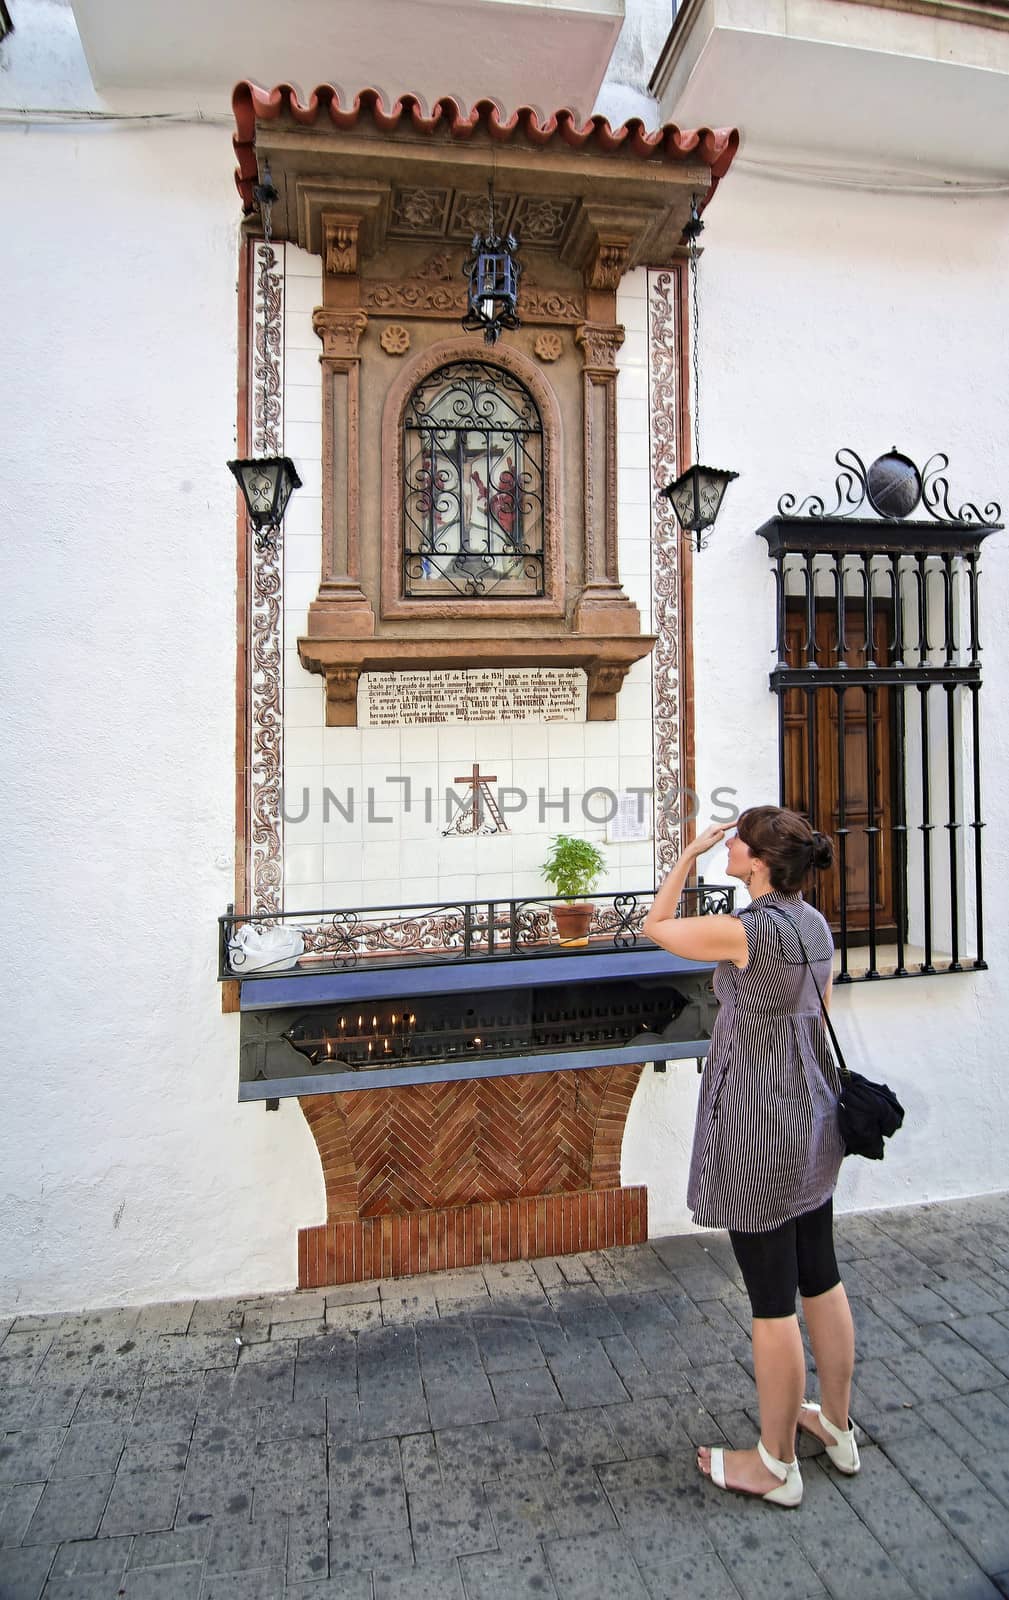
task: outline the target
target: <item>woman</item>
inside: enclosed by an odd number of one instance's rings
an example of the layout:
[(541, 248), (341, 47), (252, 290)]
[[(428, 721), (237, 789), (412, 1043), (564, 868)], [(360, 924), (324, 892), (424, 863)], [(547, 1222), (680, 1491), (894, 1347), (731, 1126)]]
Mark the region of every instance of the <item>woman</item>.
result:
[[(745, 884), (752, 900), (739, 914), (677, 919), (676, 910), (693, 863), (725, 838), (728, 829), (713, 825), (686, 847), (657, 894), (643, 931), (666, 949), (685, 958), (717, 961), (714, 986), (720, 1004), (702, 1080), (687, 1201), (699, 1226), (726, 1228), (751, 1302), (753, 1355), (760, 1418), (760, 1439), (753, 1450), (699, 1449), (697, 1466), (720, 1487), (760, 1496), (772, 1503), (796, 1507), (802, 1500), (802, 1482), (795, 1450), (797, 1426), (819, 1438), (839, 1471), (857, 1473), (860, 1461), (848, 1410), (854, 1358), (853, 1325), (833, 1246), (832, 1196), (844, 1151), (837, 1123), (838, 1079), (822, 1020), (817, 987), (829, 1003), (833, 944), (827, 923), (799, 892), (812, 871), (833, 862), (832, 842), (790, 809), (762, 805), (743, 812), (728, 843), (728, 873)], [(805, 1356), (794, 1306), (799, 1290), (820, 1384), (821, 1405), (804, 1402)]]

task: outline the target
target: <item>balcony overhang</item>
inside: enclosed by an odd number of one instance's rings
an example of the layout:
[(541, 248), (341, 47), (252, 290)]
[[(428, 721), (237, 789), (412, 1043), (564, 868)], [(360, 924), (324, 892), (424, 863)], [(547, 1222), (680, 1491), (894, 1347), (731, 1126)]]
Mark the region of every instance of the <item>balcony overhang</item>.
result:
[(731, 122), (740, 128), (750, 161), (768, 153), (799, 167), (839, 161), (927, 175), (1004, 179), (1009, 108), (1009, 6), (943, 0), (811, 0), (797, 8), (775, 0), (753, 0), (743, 9), (733, 0), (683, 0), (649, 85), (664, 117)]
[(235, 80), (236, 69), (263, 81), (285, 80), (309, 86), (330, 72), (344, 83), (378, 82), (394, 97), (410, 88), (432, 98), (447, 90), (473, 101), (489, 84), (509, 102), (556, 103), (557, 98), (588, 108), (592, 105), (623, 22), (625, 0), (383, 0), (382, 5), (334, 4), (332, 0), (219, 0), (176, 0), (169, 6), (150, 0), (72, 0), (81, 40), (97, 88), (226, 91)]
[(680, 243), (694, 192), (706, 200), (732, 161), (739, 139), (734, 129), (682, 129), (670, 124), (650, 134), (637, 119), (615, 129), (600, 115), (583, 122), (568, 109), (543, 118), (527, 105), (507, 116), (496, 101), (482, 99), (469, 110), (453, 98), (438, 99), (430, 110), (412, 93), (388, 104), (377, 90), (365, 90), (346, 103), (332, 85), (320, 86), (304, 102), (288, 84), (267, 91), (243, 81), (234, 89), (236, 181), (246, 212), (254, 210), (253, 187), (265, 159), (279, 194), (271, 219), (274, 237), (290, 239), (313, 253), (323, 252), (322, 217), (327, 211), (354, 216), (359, 222), (362, 259), (381, 251), (391, 230), (419, 237), (414, 226), (396, 215), (402, 198), (429, 189), (447, 194), (443, 223), (422, 237), (449, 240), (460, 201), (485, 194), (490, 174), (502, 205), (535, 199), (556, 201), (561, 232), (549, 237), (523, 234), (523, 248), (559, 248), (563, 261), (578, 271), (597, 255), (602, 238), (621, 241), (621, 269), (668, 262)]

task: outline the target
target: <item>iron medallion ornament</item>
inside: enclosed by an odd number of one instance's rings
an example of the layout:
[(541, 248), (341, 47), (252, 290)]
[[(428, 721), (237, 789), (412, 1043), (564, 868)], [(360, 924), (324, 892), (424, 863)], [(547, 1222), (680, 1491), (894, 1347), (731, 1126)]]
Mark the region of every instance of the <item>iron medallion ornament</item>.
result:
[(834, 503), (828, 508), (825, 498), (815, 494), (800, 499), (789, 491), (780, 497), (777, 507), (779, 516), (835, 519), (853, 517), (867, 504), (882, 519), (906, 520), (919, 505), (933, 521), (964, 525), (988, 525), (1001, 519), (1001, 506), (992, 500), (982, 508), (975, 502), (965, 501), (954, 511), (947, 474), (950, 458), (943, 452), (934, 453), (921, 468), (894, 447), (867, 466), (851, 447), (841, 447), (834, 457), (839, 470), (834, 481)]

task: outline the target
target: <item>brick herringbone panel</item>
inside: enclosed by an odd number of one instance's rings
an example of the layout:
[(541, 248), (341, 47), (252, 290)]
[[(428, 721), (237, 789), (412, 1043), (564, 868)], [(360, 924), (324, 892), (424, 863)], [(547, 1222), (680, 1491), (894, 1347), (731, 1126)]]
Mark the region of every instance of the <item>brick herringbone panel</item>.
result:
[[(633, 1226), (613, 1197), (633, 1192), (619, 1189), (620, 1151), (624, 1125), (641, 1069), (640, 1065), (514, 1076), (306, 1097), (301, 1102), (319, 1150), (326, 1185), (328, 1222), (322, 1229), (303, 1229), (299, 1259), (305, 1270), (351, 1272), (351, 1280), (330, 1277), (311, 1281), (353, 1281), (364, 1258), (413, 1262), (395, 1271), (426, 1271), (416, 1261), (443, 1257), (442, 1239), (459, 1236), (450, 1249), (468, 1261), (499, 1260), (552, 1252), (552, 1247), (536, 1248), (537, 1228), (549, 1213), (551, 1239), (597, 1236), (615, 1243), (615, 1233)], [(389, 1223), (376, 1233), (358, 1225), (380, 1217)], [(338, 1250), (334, 1225), (351, 1228)], [(640, 1226), (645, 1203), (642, 1189), (633, 1225)], [(508, 1210), (518, 1200), (533, 1203), (532, 1212)], [(308, 1268), (308, 1238), (325, 1240), (311, 1245), (313, 1268)], [(559, 1208), (550, 1202), (562, 1194), (572, 1202)], [(567, 1250), (596, 1247), (570, 1243)]]
[(367, 1090), (303, 1098), (302, 1103), (322, 1159), (330, 1215), (375, 1215), (464, 1204), (484, 1200), (618, 1185), (620, 1148), (624, 1123), (641, 1067), (623, 1066)]
[(331, 1096), (318, 1095), (302, 1097), (300, 1103), (316, 1141), (322, 1163), (327, 1200), (327, 1211), (330, 1219), (340, 1216), (358, 1216), (358, 1189), (356, 1165), (343, 1119), (329, 1117)]
[(633, 1076), (614, 1072), (606, 1086), (597, 1116), (590, 1179), (591, 1188), (603, 1188), (620, 1185), (620, 1159), (623, 1131), (640, 1072), (639, 1068)]

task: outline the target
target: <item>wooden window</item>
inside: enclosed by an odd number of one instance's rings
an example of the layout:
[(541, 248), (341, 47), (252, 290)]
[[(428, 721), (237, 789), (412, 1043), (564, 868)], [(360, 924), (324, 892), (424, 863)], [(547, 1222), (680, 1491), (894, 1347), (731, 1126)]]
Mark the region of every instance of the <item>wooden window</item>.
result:
[[(784, 804), (808, 816), (813, 826), (836, 841), (845, 829), (844, 895), (838, 872), (824, 875), (817, 885), (816, 901), (835, 933), (841, 932), (842, 902), (848, 943), (864, 944), (870, 924), (870, 893), (873, 897), (874, 925), (879, 938), (888, 942), (896, 938), (897, 864), (893, 847), (897, 804), (896, 783), (899, 771), (893, 698), (889, 687), (883, 686), (870, 696), (857, 684), (845, 691), (842, 750), (838, 696), (789, 688), (783, 695), (784, 743)], [(845, 609), (845, 649), (838, 653), (836, 609), (827, 602), (818, 603), (815, 614), (817, 659), (840, 659), (853, 669), (862, 663), (865, 639), (864, 606), (849, 599)], [(794, 598), (786, 606), (786, 659), (791, 669), (801, 666), (807, 623), (806, 603)], [(883, 603), (874, 608), (875, 659), (882, 668), (889, 664), (890, 617)], [(867, 736), (867, 717), (872, 716), (872, 740)], [(875, 870), (870, 873), (869, 850), (875, 854)]]

